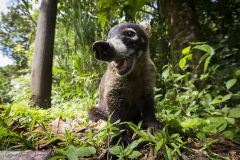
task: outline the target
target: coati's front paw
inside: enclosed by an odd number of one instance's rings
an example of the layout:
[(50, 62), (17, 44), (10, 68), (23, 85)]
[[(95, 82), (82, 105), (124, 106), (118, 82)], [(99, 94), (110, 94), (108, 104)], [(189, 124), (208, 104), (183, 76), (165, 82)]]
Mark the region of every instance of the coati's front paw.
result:
[(90, 119), (96, 122), (101, 119), (106, 121), (107, 119), (107, 115), (104, 111), (99, 109), (100, 108), (94, 108), (96, 107), (92, 108), (88, 111), (89, 120)]
[(119, 142), (120, 142), (125, 146), (129, 145), (132, 141), (132, 139), (126, 134), (122, 133), (122, 134), (116, 136), (111, 139), (110, 144), (115, 145)]
[(162, 130), (162, 125), (159, 121), (155, 120), (157, 121), (152, 121), (144, 122), (144, 125), (143, 123), (144, 128), (147, 128), (149, 132), (153, 134), (154, 133), (157, 131)]

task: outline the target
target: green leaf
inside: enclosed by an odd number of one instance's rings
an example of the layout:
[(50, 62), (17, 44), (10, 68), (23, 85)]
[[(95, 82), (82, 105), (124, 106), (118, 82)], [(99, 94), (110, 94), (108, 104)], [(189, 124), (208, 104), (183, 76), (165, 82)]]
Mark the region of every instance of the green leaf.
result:
[(209, 77), (209, 73), (204, 73), (206, 74), (201, 74), (200, 79), (203, 80)]
[(6, 122), (4, 121), (5, 120), (0, 117), (0, 123), (2, 127), (8, 128), (8, 126)]
[(223, 102), (222, 99), (223, 97), (220, 95), (216, 97), (211, 101), (211, 105), (218, 104), (218, 103), (222, 103)]
[(143, 141), (148, 141), (153, 142), (154, 140), (154, 136), (151, 134), (147, 133), (144, 131), (139, 129), (138, 126), (130, 122), (126, 122), (124, 123), (128, 124), (131, 129), (143, 139)]
[(49, 139), (44, 139), (40, 140), (35, 144), (48, 144), (58, 141), (56, 140), (64, 141), (64, 138), (60, 136), (53, 136), (53, 137)]
[(180, 123), (183, 128), (191, 128), (195, 126), (195, 127), (200, 125), (200, 123), (201, 125), (203, 120), (200, 118), (189, 118), (184, 121)]
[(136, 10), (140, 10), (141, 8), (148, 0), (139, 0), (135, 1), (132, 2), (136, 2), (132, 4), (135, 5)]
[(133, 159), (134, 159), (142, 155), (139, 151), (132, 151), (130, 155), (128, 155), (128, 158)]
[(211, 55), (208, 53), (206, 53), (200, 58), (199, 63), (200, 64), (208, 57)]
[(167, 79), (169, 77), (170, 73), (169, 68), (165, 69), (162, 73), (162, 77), (165, 79)]
[(223, 131), (221, 134), (230, 139), (233, 139), (236, 134), (233, 130), (226, 130), (228, 131)]
[(64, 159), (66, 157), (64, 156), (54, 156), (49, 159), (50, 160), (55, 160)]
[(184, 58), (188, 60), (192, 60), (192, 54), (189, 54), (184, 57)]
[(225, 117), (210, 117), (206, 119), (207, 125), (205, 125), (202, 129), (203, 132), (208, 133), (206, 132), (213, 133), (217, 133), (225, 129), (226, 127), (226, 121)]
[(124, 4), (124, 8), (123, 9), (126, 15), (127, 16), (131, 18), (134, 18), (137, 11), (139, 11), (148, 0), (136, 0), (138, 1), (134, 0), (126, 0)]
[(235, 124), (235, 119), (233, 118), (226, 117), (227, 122), (233, 125)]
[(237, 68), (234, 72), (234, 74), (237, 78), (238, 77), (240, 76), (240, 67), (238, 70)]
[(229, 89), (234, 85), (235, 85), (235, 84), (237, 81), (237, 79), (230, 79), (232, 80), (228, 80), (226, 83), (226, 88)]
[(62, 155), (65, 155), (65, 150), (58, 148), (54, 148), (53, 151), (57, 152)]
[(204, 63), (204, 72), (205, 74), (208, 68), (208, 66), (210, 62), (211, 58), (211, 56), (207, 57), (207, 58)]
[(143, 142), (143, 139), (139, 139), (134, 141), (129, 145), (127, 146), (125, 150), (129, 150), (128, 149), (132, 151), (134, 149), (142, 142)]
[(2, 138), (6, 136), (6, 137), (11, 135), (11, 132), (10, 134), (9, 129), (0, 127), (0, 137)]
[(66, 155), (69, 160), (78, 160), (78, 157), (86, 157), (96, 153), (96, 149), (93, 147), (76, 147), (72, 145), (71, 144), (65, 152)]
[(159, 140), (161, 141), (157, 141), (157, 142), (154, 149), (154, 154), (158, 154), (157, 153), (162, 146), (163, 144), (163, 139)]
[(230, 99), (231, 99), (232, 95), (233, 94), (229, 94), (225, 95), (222, 99), (222, 102), (224, 102)]
[(102, 13), (98, 14), (98, 21), (100, 24), (101, 28), (104, 28), (106, 24), (107, 20), (107, 17), (105, 13), (104, 12), (100, 12)]
[(57, 160), (64, 159), (66, 157), (61, 155), (61, 156), (56, 155), (58, 156), (54, 156), (49, 159), (50, 160)]
[(235, 118), (240, 118), (240, 107), (236, 107), (238, 108), (232, 108), (229, 110), (228, 117)]
[(196, 136), (202, 141), (205, 141), (206, 139), (206, 134), (202, 132), (198, 132)]
[(171, 153), (171, 149), (165, 144), (163, 147), (163, 150), (164, 158), (168, 160), (168, 159), (172, 159)]
[(96, 153), (96, 149), (93, 147), (80, 147), (79, 150), (79, 156), (82, 157), (86, 157)]
[(171, 143), (171, 145), (174, 149), (175, 150), (171, 151), (171, 153), (173, 156), (176, 151), (178, 154), (179, 155), (181, 155), (181, 153), (179, 149), (181, 146), (180, 144), (179, 146), (174, 143)]
[(215, 53), (213, 48), (210, 46), (206, 44), (201, 44), (203, 45), (197, 45), (192, 48), (197, 49), (198, 49), (205, 52), (209, 53), (211, 56), (215, 54), (213, 53)]
[(199, 45), (206, 44), (206, 42), (190, 42), (191, 45)]
[(216, 131), (221, 132), (225, 130), (227, 126), (227, 122), (225, 122), (216, 129), (218, 130)]
[(183, 58), (181, 58), (179, 63), (179, 67), (183, 70), (186, 64), (186, 60), (185, 57)]
[(34, 126), (38, 115), (35, 115), (32, 120), (29, 127), (29, 132), (32, 132), (33, 130), (33, 128)]
[(134, 141), (124, 149), (123, 154), (126, 155), (130, 155), (132, 153), (133, 149), (135, 149), (139, 144), (140, 143), (144, 140), (140, 138), (140, 139)]
[(93, 131), (91, 129), (88, 134), (88, 137), (91, 142), (93, 142)]
[(11, 111), (12, 107), (10, 106), (11, 107), (7, 107), (7, 108), (4, 115), (5, 118), (8, 117)]
[(123, 152), (123, 148), (120, 146), (113, 146), (113, 147), (109, 149), (109, 152), (114, 155), (120, 155), (121, 152)]
[(189, 54), (191, 49), (191, 46), (189, 46), (187, 47), (182, 50), (182, 54), (185, 55)]
[(53, 73), (64, 73), (64, 70), (59, 68), (53, 67), (52, 70)]

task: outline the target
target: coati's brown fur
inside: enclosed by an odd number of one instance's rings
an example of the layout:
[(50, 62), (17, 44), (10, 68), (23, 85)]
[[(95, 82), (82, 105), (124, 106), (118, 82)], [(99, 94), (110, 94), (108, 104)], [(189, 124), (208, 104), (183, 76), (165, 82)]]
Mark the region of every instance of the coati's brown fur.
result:
[[(132, 39), (126, 41), (122, 40), (127, 47), (129, 52), (132, 44), (134, 46), (132, 50), (136, 52), (143, 52), (141, 53), (135, 53), (136, 62), (131, 72), (125, 76), (123, 76), (116, 74), (118, 69), (112, 65), (111, 61), (114, 61), (114, 59), (108, 60), (108, 64), (107, 69), (101, 80), (99, 88), (100, 92), (99, 102), (97, 108), (93, 108), (89, 110), (89, 118), (95, 121), (102, 119), (106, 120), (108, 116), (112, 115), (110, 120), (112, 124), (119, 119), (123, 122), (124, 121), (130, 121), (136, 124), (142, 120), (144, 125), (147, 127), (155, 127), (159, 128), (160, 124), (157, 120), (154, 113), (154, 89), (156, 77), (156, 70), (155, 66), (150, 57), (148, 50), (148, 40), (149, 36), (146, 30), (141, 26), (136, 24), (128, 23), (124, 23), (117, 26), (119, 30), (114, 29), (109, 33), (120, 34), (114, 32), (121, 32), (122, 35), (122, 30), (129, 27), (135, 29), (136, 33), (141, 41), (135, 41), (134, 39), (131, 45), (129, 41)], [(137, 50), (137, 45), (142, 45), (140, 50)], [(96, 50), (100, 52), (106, 48), (102, 47), (103, 48)], [(118, 37), (125, 37), (123, 36), (115, 36)], [(116, 50), (116, 54), (118, 54)], [(145, 43), (147, 44), (140, 44)]]

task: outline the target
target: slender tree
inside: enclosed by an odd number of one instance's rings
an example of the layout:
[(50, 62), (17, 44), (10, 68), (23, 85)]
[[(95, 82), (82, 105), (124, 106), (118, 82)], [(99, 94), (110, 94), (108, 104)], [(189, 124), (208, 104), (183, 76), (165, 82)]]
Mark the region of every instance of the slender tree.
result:
[[(189, 42), (193, 42), (202, 41), (201, 33), (201, 29), (199, 24), (198, 21), (198, 17), (196, 16), (194, 4), (192, 0), (162, 0), (161, 3), (163, 10), (164, 16), (166, 20), (169, 32), (171, 52), (170, 59), (171, 62), (174, 66), (175, 71), (179, 71), (178, 64), (181, 54), (181, 50), (189, 45)], [(193, 55), (193, 60), (191, 66), (191, 68), (195, 74), (199, 71), (198, 65), (198, 62), (200, 58), (202, 53), (200, 51), (196, 51)]]
[(54, 47), (54, 43), (55, 27), (56, 22), (57, 6), (58, 0), (42, 0), (37, 25), (37, 31), (35, 43), (35, 47), (32, 64), (31, 83), (31, 96), (30, 98), (34, 106), (38, 106), (42, 108), (50, 108), (51, 106), (51, 96), (52, 74), (53, 52)]

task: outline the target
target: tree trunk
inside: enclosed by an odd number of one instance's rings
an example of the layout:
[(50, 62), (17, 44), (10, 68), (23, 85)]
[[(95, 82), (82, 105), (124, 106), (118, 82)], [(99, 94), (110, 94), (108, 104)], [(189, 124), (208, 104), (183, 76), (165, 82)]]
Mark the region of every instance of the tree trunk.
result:
[(51, 106), (51, 95), (52, 73), (53, 54), (54, 42), (55, 28), (56, 20), (57, 6), (58, 0), (42, 0), (39, 15), (37, 26), (37, 30), (35, 43), (35, 47), (32, 64), (31, 83), (31, 96), (30, 98), (33, 104), (31, 105), (35, 106), (38, 106), (42, 108), (50, 108)]
[[(174, 69), (175, 71), (179, 72), (178, 62), (179, 62), (181, 55), (181, 53), (182, 49), (183, 49), (189, 45), (189, 42), (197, 42), (202, 41), (201, 34), (201, 29), (199, 24), (198, 23), (198, 18), (195, 13), (194, 5), (192, 0), (162, 0), (162, 8), (164, 9), (163, 13), (166, 20), (169, 32), (170, 38), (170, 46), (171, 50), (170, 59), (172, 65), (173, 63)], [(193, 60), (191, 63), (191, 68), (193, 71), (193, 73), (198, 73), (199, 68), (198, 67), (198, 62), (202, 54), (200, 51), (194, 51), (193, 56)]]

